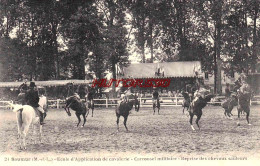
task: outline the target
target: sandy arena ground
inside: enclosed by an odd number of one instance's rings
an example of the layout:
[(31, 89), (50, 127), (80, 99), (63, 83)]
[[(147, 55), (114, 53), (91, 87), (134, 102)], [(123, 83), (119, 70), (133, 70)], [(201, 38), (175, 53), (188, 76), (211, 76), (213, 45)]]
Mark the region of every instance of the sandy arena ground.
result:
[[(129, 116), (127, 124), (129, 132), (126, 131), (123, 125), (123, 117), (120, 118), (120, 132), (116, 131), (116, 118), (114, 108), (104, 109), (106, 108), (96, 108), (94, 112), (94, 118), (89, 114), (85, 127), (76, 128), (77, 119), (73, 111), (70, 118), (63, 109), (58, 110), (54, 109), (49, 110), (44, 128), (44, 138), (42, 143), (33, 144), (32, 137), (32, 130), (30, 129), (27, 143), (27, 150), (21, 151), (18, 149), (16, 115), (10, 110), (0, 110), (0, 149), (1, 155), (18, 155), (37, 154), (62, 155), (85, 154), (97, 156), (110, 155), (114, 155), (119, 156), (123, 154), (152, 156), (156, 155), (173, 156), (178, 156), (182, 155), (187, 156), (213, 156), (226, 157), (231, 156), (260, 158), (260, 106), (252, 106), (250, 118), (252, 125), (248, 126), (244, 117), (242, 115), (241, 126), (236, 126), (236, 109), (233, 110), (233, 120), (224, 118), (223, 111), (220, 106), (208, 106), (204, 109), (202, 119), (200, 120), (201, 130), (193, 131), (189, 124), (187, 115), (182, 115), (182, 107), (165, 107), (161, 109), (160, 115), (153, 115), (152, 108), (141, 108), (139, 113), (133, 110)], [(194, 127), (197, 128), (194, 118)]]

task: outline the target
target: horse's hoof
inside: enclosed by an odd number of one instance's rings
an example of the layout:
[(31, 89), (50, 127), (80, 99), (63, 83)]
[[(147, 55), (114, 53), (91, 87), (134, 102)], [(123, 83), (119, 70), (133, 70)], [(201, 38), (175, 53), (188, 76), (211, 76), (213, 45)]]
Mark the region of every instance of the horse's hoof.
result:
[(240, 123), (238, 121), (237, 126), (240, 126)]
[(82, 129), (84, 126), (81, 126)]
[(249, 123), (248, 125), (250, 126), (253, 125)]
[(23, 150), (23, 149), (20, 145), (19, 150)]
[(191, 125), (192, 130), (195, 131), (195, 127), (194, 129), (193, 125)]
[(26, 150), (28, 148), (24, 147), (23, 149)]

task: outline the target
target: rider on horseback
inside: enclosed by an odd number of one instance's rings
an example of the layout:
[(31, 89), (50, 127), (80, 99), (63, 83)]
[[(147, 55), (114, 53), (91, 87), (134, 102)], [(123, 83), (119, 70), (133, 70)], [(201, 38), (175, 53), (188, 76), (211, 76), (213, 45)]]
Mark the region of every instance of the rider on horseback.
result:
[(200, 98), (203, 99), (205, 98), (209, 91), (204, 87), (204, 84), (202, 80), (199, 80), (198, 75), (196, 78), (195, 88), (196, 86), (196, 91), (194, 93), (193, 97), (194, 101), (193, 99), (192, 104), (193, 106), (195, 102), (196, 103)]
[(129, 87), (129, 88), (122, 92), (121, 97), (120, 95), (120, 100), (119, 105), (124, 102), (127, 103), (125, 102), (129, 101), (129, 97), (131, 94), (131, 87)]
[(39, 98), (37, 88), (35, 84), (35, 82), (30, 82), (30, 84), (29, 88), (30, 88), (25, 95), (25, 99), (26, 103), (34, 108), (35, 108), (37, 114), (39, 115), (40, 119), (40, 124), (42, 125), (44, 124), (43, 121), (44, 118), (43, 117), (44, 111), (42, 107), (40, 107), (38, 103), (39, 103)]

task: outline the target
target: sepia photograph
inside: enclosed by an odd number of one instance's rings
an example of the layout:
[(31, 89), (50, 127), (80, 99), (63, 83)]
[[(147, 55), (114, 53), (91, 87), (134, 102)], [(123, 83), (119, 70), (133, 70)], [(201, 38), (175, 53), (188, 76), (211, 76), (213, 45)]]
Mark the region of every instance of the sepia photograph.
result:
[(260, 165), (260, 0), (0, 0), (0, 165), (138, 165), (231, 165)]

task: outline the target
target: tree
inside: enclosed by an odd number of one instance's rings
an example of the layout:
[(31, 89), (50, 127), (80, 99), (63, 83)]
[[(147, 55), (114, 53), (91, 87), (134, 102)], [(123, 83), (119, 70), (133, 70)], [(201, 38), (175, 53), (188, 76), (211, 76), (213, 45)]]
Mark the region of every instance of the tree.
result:
[[(99, 9), (103, 13), (105, 26), (104, 25), (103, 35), (105, 47), (103, 47), (107, 53), (106, 52), (107, 60), (107, 69), (112, 72), (112, 76), (115, 80), (117, 76), (116, 73), (116, 65), (125, 65), (128, 63), (128, 59), (127, 42), (128, 42), (127, 35), (127, 30), (124, 26), (126, 23), (125, 19), (125, 15), (126, 9), (123, 2), (122, 1), (112, 0), (107, 0), (103, 1), (97, 1), (97, 5)], [(112, 91), (113, 91), (113, 95), (115, 95), (115, 82), (113, 82)]]

